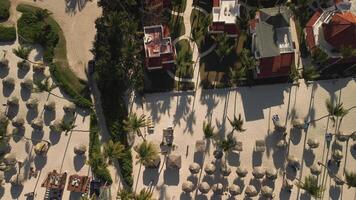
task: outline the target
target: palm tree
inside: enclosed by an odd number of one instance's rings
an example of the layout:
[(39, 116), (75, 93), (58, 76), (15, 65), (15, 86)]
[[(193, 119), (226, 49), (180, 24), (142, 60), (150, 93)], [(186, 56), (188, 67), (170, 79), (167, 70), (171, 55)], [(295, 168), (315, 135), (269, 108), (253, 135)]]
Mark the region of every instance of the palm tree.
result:
[(135, 146), (134, 149), (137, 153), (136, 159), (137, 157), (138, 161), (137, 162), (145, 166), (149, 164), (156, 159), (159, 155), (158, 151), (153, 143), (145, 141), (144, 141), (139, 145)]
[(57, 97), (62, 98), (52, 93), (51, 91), (57, 87), (53, 82), (51, 84), (49, 76), (42, 81), (38, 80), (36, 80), (34, 81), (35, 89), (34, 87), (33, 92), (37, 93), (46, 92), (48, 93), (47, 101), (49, 97), (51, 95), (53, 95)]
[(203, 124), (203, 132), (206, 139), (210, 139), (214, 137), (215, 135), (214, 128), (216, 127), (212, 126), (212, 125), (210, 121), (208, 122), (204, 121)]
[(321, 186), (318, 186), (318, 181), (316, 177), (312, 176), (307, 176), (306, 178), (305, 176), (304, 182), (300, 181), (296, 184), (297, 186), (298, 187), (304, 190), (309, 193), (309, 194), (315, 198), (321, 198), (322, 194), (324, 190), (325, 189)]
[(249, 26), (248, 21), (249, 20), (245, 17), (242, 17), (236, 16), (236, 20), (235, 21), (237, 26), (241, 32), (241, 34), (246, 34), (246, 32)]
[(136, 134), (141, 137), (144, 141), (146, 140), (142, 134), (140, 128), (142, 128), (146, 127), (147, 123), (145, 117), (146, 116), (142, 114), (139, 118), (136, 113), (132, 113), (130, 114), (129, 114), (128, 118), (123, 121), (124, 129), (126, 131), (133, 134)]
[(356, 172), (351, 172), (345, 171), (345, 174), (346, 184), (350, 187), (348, 188), (352, 187), (356, 188)]
[(221, 139), (217, 141), (217, 145), (220, 149), (224, 151), (225, 157), (225, 165), (227, 162), (227, 155), (235, 146), (235, 142), (233, 138), (232, 139), (231, 135), (228, 135), (226, 139), (224, 138)]
[(320, 77), (320, 75), (318, 71), (312, 66), (307, 66), (309, 67), (305, 67), (303, 70), (303, 74), (302, 72), (303, 78), (307, 81), (313, 81), (318, 78)]
[(243, 48), (240, 53), (239, 58), (240, 58), (242, 67), (246, 68), (246, 70), (254, 70), (256, 68), (257, 64), (256, 65), (256, 60), (251, 54), (250, 50), (246, 49), (247, 48)]
[(219, 63), (221, 63), (223, 59), (233, 51), (234, 47), (230, 40), (225, 33), (223, 34), (219, 34), (215, 36), (214, 37), (214, 38), (217, 43), (217, 48), (215, 48), (215, 51), (219, 58), (220, 58)]
[(38, 21), (43, 21), (47, 18), (52, 14), (49, 10), (45, 9), (39, 9), (37, 10), (36, 10), (34, 14)]
[(114, 142), (111, 140), (104, 144), (103, 151), (103, 153), (104, 157), (108, 160), (108, 164), (112, 164), (113, 160), (113, 159), (117, 159), (123, 156), (125, 150), (125, 146), (118, 142)]
[(191, 54), (187, 52), (181, 52), (183, 51), (179, 52), (175, 61), (177, 68), (176, 73), (178, 77), (185, 78), (190, 78), (190, 77), (193, 73), (193, 68), (191, 67), (193, 63), (192, 59), (192, 55)]
[(13, 53), (18, 57), (22, 59), (22, 63), (23, 62), (29, 61), (27, 62), (35, 63), (33, 62), (28, 59), (29, 55), (32, 50), (31, 48), (23, 47), (24, 46), (20, 46), (16, 49), (13, 49)]
[(233, 127), (232, 134), (236, 129), (236, 131), (241, 132), (243, 132), (247, 130), (243, 128), (243, 124), (244, 122), (241, 116), (241, 115), (240, 113), (238, 119), (235, 114), (233, 120), (231, 120), (228, 118), (229, 121), (231, 126)]
[(151, 192), (150, 191), (146, 189), (142, 189), (138, 195), (136, 195), (135, 200), (150, 200), (154, 199), (151, 197), (153, 196)]
[(130, 200), (134, 199), (134, 193), (133, 195), (132, 191), (125, 189), (123, 189), (119, 191), (118, 190), (117, 197), (119, 197), (120, 200)]
[(295, 65), (291, 67), (291, 71), (289, 75), (289, 78), (292, 82), (293, 80), (293, 83), (298, 83), (298, 82), (301, 77), (300, 73), (299, 72), (299, 71)]
[(60, 125), (60, 129), (64, 132), (65, 132), (65, 135), (69, 134), (67, 133), (69, 132), (75, 128), (76, 127), (74, 118), (73, 120), (68, 120), (70, 121), (64, 120), (62, 120)]
[(347, 109), (343, 108), (343, 103), (340, 102), (334, 105), (334, 103), (329, 99), (327, 99), (325, 103), (327, 110), (329, 114), (330, 119), (333, 121), (335, 127), (335, 125), (336, 119), (340, 117), (340, 119), (339, 126), (341, 122), (343, 118), (343, 117), (347, 115), (349, 111)]
[(230, 68), (229, 73), (229, 79), (231, 84), (234, 85), (238, 85), (247, 80), (247, 73), (246, 68), (241, 66), (242, 67), (240, 67), (236, 69)]

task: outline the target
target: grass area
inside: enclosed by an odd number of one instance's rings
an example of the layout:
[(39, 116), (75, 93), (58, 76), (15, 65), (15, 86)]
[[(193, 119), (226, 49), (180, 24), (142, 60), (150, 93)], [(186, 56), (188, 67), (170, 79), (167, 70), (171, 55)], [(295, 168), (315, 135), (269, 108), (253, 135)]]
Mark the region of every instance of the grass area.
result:
[(16, 39), (16, 31), (15, 27), (8, 27), (0, 25), (0, 42), (14, 42)]
[(184, 12), (186, 8), (187, 0), (180, 0), (180, 2), (178, 6), (172, 6), (172, 10), (179, 13), (183, 13)]
[(192, 37), (194, 38), (197, 45), (199, 49), (199, 52), (203, 52), (207, 50), (214, 44), (214, 40), (211, 35), (206, 32), (202, 37), (197, 38), (197, 30), (199, 30), (204, 29), (203, 24), (204, 24), (203, 21), (206, 20), (206, 15), (200, 11), (193, 9), (192, 13), (190, 17), (192, 32)]
[(0, 0), (0, 22), (5, 21), (8, 19), (10, 15), (9, 11), (10, 5), (10, 1), (8, 0)]
[(195, 83), (193, 82), (181, 82), (175, 81), (174, 86), (175, 90), (180, 91), (185, 91), (194, 90), (195, 87)]
[(193, 0), (193, 5), (196, 6), (197, 6), (204, 9), (205, 10), (209, 13), (212, 12), (212, 5), (213, 7), (212, 2), (214, 1), (210, 0), (195, 0), (194, 2)]
[(177, 64), (175, 73), (177, 77), (186, 78), (192, 78), (193, 76), (193, 69), (192, 54), (192, 50), (190, 46), (189, 41), (186, 39), (184, 39), (177, 42), (176, 45), (177, 56), (176, 61)]
[[(62, 30), (58, 24), (53, 18), (49, 16), (42, 22), (35, 18), (34, 13), (42, 9), (24, 4), (20, 4), (16, 9), (24, 14), (22, 16), (18, 22), (18, 31), (21, 36), (20, 43), (30, 44), (39, 43), (45, 48), (44, 57), (45, 62), (52, 63), (50, 69), (54, 78), (58, 82), (57, 84), (71, 97), (73, 102), (82, 107), (87, 107), (91, 106), (87, 83), (75, 76), (75, 74), (70, 69), (67, 58), (66, 45), (66, 41)], [(43, 31), (48, 35), (44, 35), (44, 39), (50, 39), (42, 41), (37, 35), (48, 25), (51, 27), (50, 32)]]
[(169, 14), (169, 19), (168, 26), (170, 30), (170, 35), (172, 39), (173, 40), (185, 34), (185, 28), (184, 23), (183, 19), (184, 20), (182, 16), (178, 16)]
[(174, 79), (173, 79), (169, 76), (165, 70), (154, 70), (150, 71), (146, 70), (145, 73), (145, 78), (144, 91), (145, 93), (160, 92), (172, 91), (174, 88)]

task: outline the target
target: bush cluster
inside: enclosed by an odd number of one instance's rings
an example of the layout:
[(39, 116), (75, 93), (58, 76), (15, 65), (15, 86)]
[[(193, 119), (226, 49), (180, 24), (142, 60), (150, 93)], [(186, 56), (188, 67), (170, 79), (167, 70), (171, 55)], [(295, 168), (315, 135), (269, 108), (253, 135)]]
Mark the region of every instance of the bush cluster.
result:
[(0, 42), (14, 42), (16, 39), (16, 31), (15, 27), (7, 27), (0, 25)]
[(10, 14), (9, 11), (10, 5), (10, 1), (8, 0), (0, 0), (0, 21), (5, 21), (9, 18)]

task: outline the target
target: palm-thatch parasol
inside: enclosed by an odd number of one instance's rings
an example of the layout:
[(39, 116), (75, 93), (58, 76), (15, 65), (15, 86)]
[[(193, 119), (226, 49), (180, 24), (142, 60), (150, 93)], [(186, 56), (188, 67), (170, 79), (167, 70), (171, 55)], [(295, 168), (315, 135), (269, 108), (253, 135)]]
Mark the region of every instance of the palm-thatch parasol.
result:
[(285, 178), (284, 178), (282, 187), (285, 189), (291, 190), (292, 189), (294, 185), (292, 180)]
[(45, 66), (41, 64), (37, 64), (33, 65), (32, 69), (33, 67), (33, 72), (37, 72), (42, 73), (45, 71)]
[(241, 190), (240, 186), (239, 186), (235, 184), (234, 184), (230, 186), (229, 189), (229, 193), (233, 196), (241, 194), (242, 191)]
[(296, 118), (292, 120), (292, 124), (294, 128), (303, 129), (304, 128), (304, 124), (303, 120), (299, 118)]
[(255, 187), (255, 186), (252, 185), (248, 185), (245, 190), (245, 194), (249, 197), (253, 197), (257, 195), (258, 193)]
[(320, 147), (319, 146), (319, 141), (316, 139), (309, 138), (307, 142), (308, 146), (312, 149)]
[(340, 149), (335, 149), (334, 151), (333, 149), (332, 158), (338, 161), (342, 159), (343, 157), (342, 151), (338, 150)]
[(37, 143), (34, 148), (34, 152), (37, 154), (42, 154), (42, 155), (46, 154), (49, 148), (49, 143), (44, 141), (40, 141), (42, 142)]
[(34, 119), (31, 123), (31, 127), (37, 130), (42, 130), (43, 128), (43, 122), (42, 118), (38, 118)]
[(152, 168), (156, 169), (160, 166), (161, 162), (161, 160), (160, 156), (154, 156), (156, 157), (146, 163), (145, 166), (147, 168)]
[(15, 165), (17, 162), (16, 154), (14, 153), (9, 153), (5, 155), (4, 158), (4, 163), (7, 165)]
[(170, 155), (167, 157), (166, 166), (169, 169), (180, 169), (181, 167), (181, 156), (177, 155)]
[(287, 147), (288, 144), (287, 144), (286, 140), (282, 139), (283, 140), (278, 141), (276, 145), (277, 148), (283, 148)]
[(270, 187), (265, 185), (265, 187), (264, 185), (261, 189), (261, 195), (266, 198), (273, 198), (274, 194), (273, 193), (273, 189)]
[(19, 100), (17, 96), (12, 96), (8, 98), (7, 101), (7, 105), (10, 106), (17, 106), (19, 104)]
[(277, 178), (277, 170), (275, 168), (269, 167), (271, 168), (267, 168), (266, 171), (266, 178), (271, 179), (273, 180)]
[(12, 121), (12, 125), (15, 127), (19, 128), (24, 126), (25, 122), (24, 118), (22, 117), (15, 117)]
[(192, 182), (191, 181), (187, 181), (183, 183), (182, 186), (182, 190), (187, 193), (189, 193), (193, 191), (194, 190), (194, 186)]
[(210, 163), (208, 163), (205, 167), (205, 169), (204, 169), (207, 174), (210, 175), (211, 175), (215, 172), (216, 168), (214, 164)]
[(22, 184), (26, 181), (25, 180), (24, 174), (20, 173), (22, 174), (18, 174), (11, 177), (10, 182), (12, 185), (24, 185)]
[(344, 185), (345, 184), (345, 180), (342, 174), (336, 174), (334, 178), (335, 183), (338, 185)]
[(74, 149), (74, 153), (78, 155), (82, 155), (85, 154), (86, 150), (87, 152), (87, 146), (84, 144), (79, 144), (75, 146)]
[(223, 151), (219, 150), (215, 150), (213, 153), (213, 154), (216, 160), (217, 159), (221, 159), (223, 156)]
[(196, 140), (195, 148), (197, 152), (205, 152), (206, 148), (206, 144), (205, 140), (198, 140), (197, 142)]
[(62, 128), (62, 121), (58, 119), (55, 119), (57, 120), (51, 122), (50, 127), (49, 125), (50, 130), (56, 133), (61, 133), (63, 131)]
[(3, 85), (7, 87), (14, 87), (15, 83), (15, 79), (11, 77), (6, 77), (6, 78), (2, 80)]
[(68, 113), (73, 113), (74, 112), (76, 107), (75, 108), (75, 104), (71, 103), (67, 103), (69, 104), (66, 104), (63, 108), (64, 111)]
[(201, 168), (199, 164), (197, 163), (193, 163), (189, 165), (189, 170), (192, 174), (196, 174), (199, 173), (199, 172)]
[(235, 151), (242, 152), (243, 150), (243, 145), (242, 141), (237, 140), (235, 143), (235, 145), (233, 149)]
[(32, 109), (37, 107), (38, 105), (38, 99), (33, 97), (31, 97), (28, 101), (27, 99), (26, 105), (27, 107)]
[(239, 166), (238, 168), (237, 166), (236, 172), (239, 177), (245, 177), (248, 173), (247, 169), (241, 166)]
[(316, 163), (314, 163), (310, 168), (311, 173), (314, 175), (320, 175), (321, 171), (321, 166), (320, 166)]
[(223, 193), (223, 185), (221, 183), (217, 183), (213, 185), (212, 188), (213, 191), (215, 195), (222, 195)]
[(200, 184), (198, 188), (201, 193), (205, 194), (209, 192), (210, 190), (210, 186), (207, 182), (204, 182), (200, 183)]
[(231, 169), (227, 164), (223, 163), (221, 166), (220, 170), (222, 175), (225, 176), (229, 176), (231, 173)]
[(0, 113), (0, 123), (7, 123), (8, 122), (8, 118), (5, 113), (1, 112)]
[(55, 101), (50, 101), (46, 102), (46, 104), (44, 105), (44, 109), (45, 109), (49, 111), (54, 111), (56, 106), (56, 105)]
[(255, 151), (258, 152), (262, 152), (260, 153), (265, 152), (266, 148), (265, 140), (256, 140), (255, 147)]
[(6, 57), (6, 52), (4, 49), (2, 54), (0, 51), (0, 68), (8, 68), (9, 62), (8, 58), (7, 60)]
[(289, 155), (287, 159), (290, 165), (295, 166), (299, 166), (300, 164), (299, 159), (297, 157), (293, 155)]
[(33, 89), (33, 80), (29, 78), (27, 78), (23, 80), (20, 84), (21, 87), (31, 90)]
[(252, 173), (253, 175), (256, 179), (260, 179), (264, 177), (265, 173), (265, 172), (264, 168), (263, 168), (259, 166), (256, 167), (255, 166)]

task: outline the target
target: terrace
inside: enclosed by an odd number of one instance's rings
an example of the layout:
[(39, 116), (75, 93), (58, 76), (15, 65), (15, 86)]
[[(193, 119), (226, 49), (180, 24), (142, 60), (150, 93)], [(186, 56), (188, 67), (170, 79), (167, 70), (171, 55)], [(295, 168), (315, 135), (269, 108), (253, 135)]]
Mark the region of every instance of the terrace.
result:
[(237, 0), (218, 0), (220, 1), (215, 1), (214, 0), (212, 14), (213, 12), (213, 22), (211, 26), (209, 27), (209, 31), (212, 33), (226, 33), (230, 36), (232, 37), (236, 37), (237, 35), (237, 30), (235, 22), (237, 16), (241, 15), (240, 14), (240, 5)]

